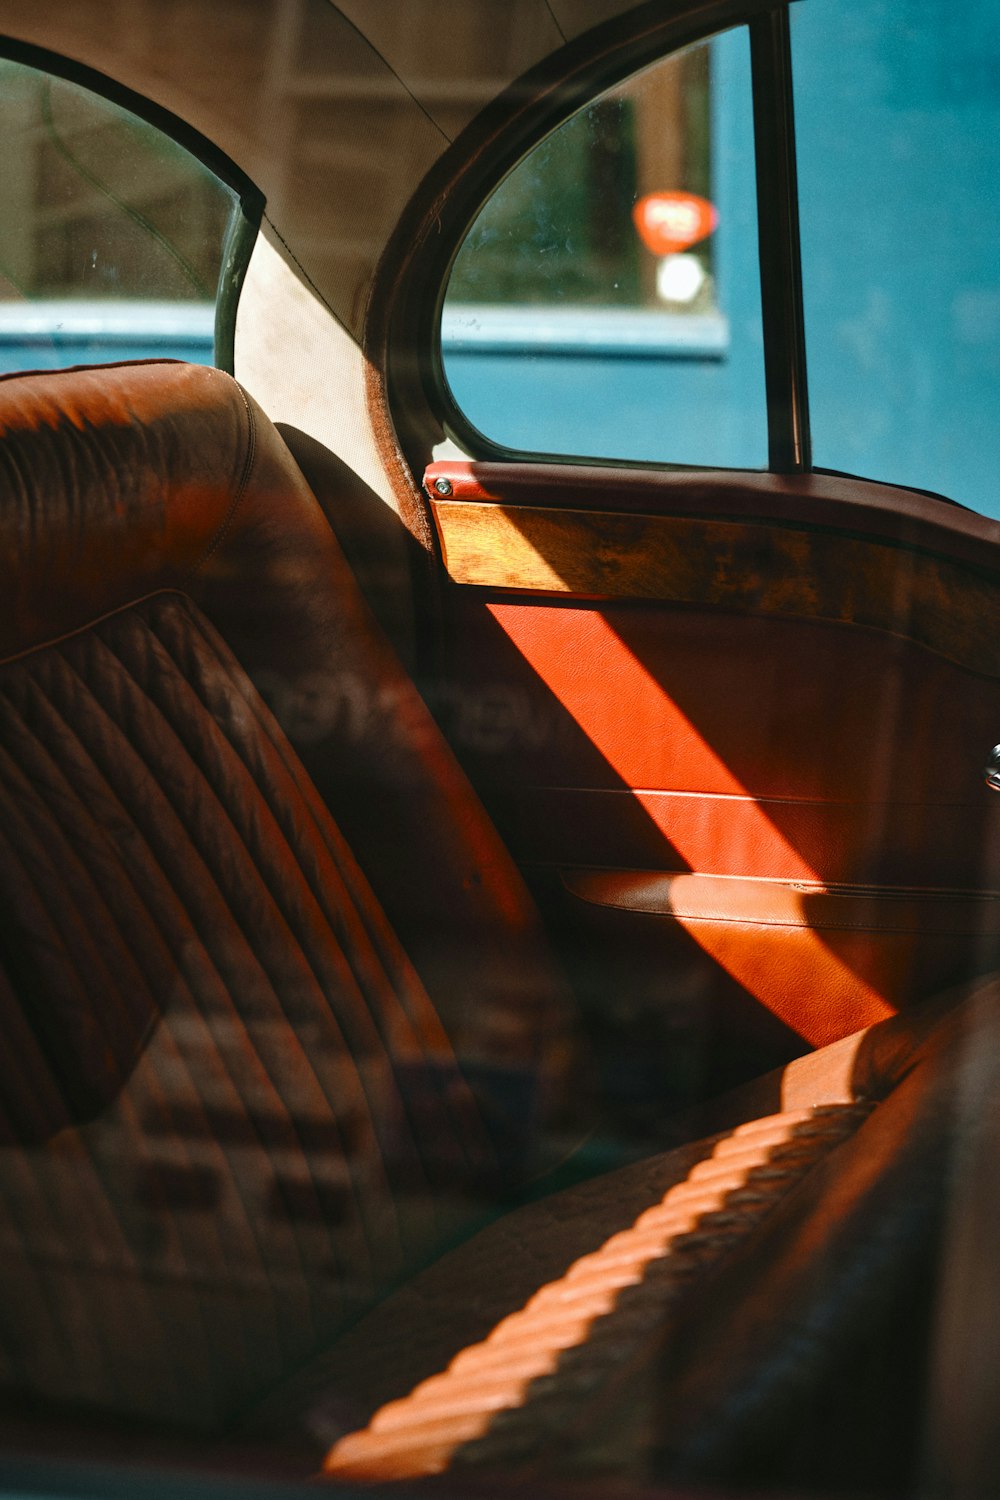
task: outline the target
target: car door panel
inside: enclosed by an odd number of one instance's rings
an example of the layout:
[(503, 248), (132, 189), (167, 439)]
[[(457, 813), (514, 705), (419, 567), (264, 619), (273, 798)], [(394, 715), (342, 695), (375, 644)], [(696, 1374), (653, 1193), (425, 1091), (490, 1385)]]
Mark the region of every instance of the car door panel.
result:
[[(708, 1012), (722, 1004), (730, 1034), (779, 1037), (761, 1013), (779, 1022), (783, 1045), (823, 1044), (992, 962), (997, 909), (995, 810), (981, 777), (994, 737), (1000, 527), (939, 499), (832, 476), (686, 475), (520, 465), (434, 464), (426, 480), (446, 574), (443, 715), (458, 749), (557, 923), (563, 922), (591, 989), (631, 989), (635, 1004), (670, 1010), (670, 984)], [(648, 971), (635, 978), (640, 948)]]

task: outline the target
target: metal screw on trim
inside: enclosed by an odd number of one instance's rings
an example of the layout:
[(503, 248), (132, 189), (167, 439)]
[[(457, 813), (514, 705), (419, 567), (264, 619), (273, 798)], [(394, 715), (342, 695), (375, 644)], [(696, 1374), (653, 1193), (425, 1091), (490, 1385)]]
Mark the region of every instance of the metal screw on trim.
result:
[(453, 486), (450, 480), (444, 477), (439, 477), (434, 482), (434, 489), (440, 496), (445, 497), (452, 495), (453, 491)]

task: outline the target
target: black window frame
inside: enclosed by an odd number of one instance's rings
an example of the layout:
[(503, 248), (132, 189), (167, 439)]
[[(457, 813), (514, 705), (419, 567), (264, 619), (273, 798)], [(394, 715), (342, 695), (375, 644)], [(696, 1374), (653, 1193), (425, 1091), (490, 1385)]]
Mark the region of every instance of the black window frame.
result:
[[(665, 17), (662, 0), (651, 0), (632, 14), (588, 33), (581, 43), (572, 42), (509, 89), (463, 132), (419, 191), (386, 256), (380, 276), (394, 279), (385, 300), (391, 307), (385, 329), (370, 328), (369, 344), (384, 344), (388, 400), (399, 425), (404, 451), (421, 424), (407, 419), (418, 403), (473, 460), (673, 471), (694, 471), (692, 464), (537, 452), (503, 446), (476, 428), (455, 403), (446, 378), (442, 349), (442, 312), (452, 265), (475, 218), (500, 181), (548, 134), (599, 95), (666, 56), (728, 28), (747, 26), (750, 40), (768, 463), (766, 472), (799, 473), (811, 470), (811, 460), (798, 213), (788, 0), (716, 0), (711, 5), (690, 0)], [(378, 284), (372, 301), (376, 310), (384, 301)]]

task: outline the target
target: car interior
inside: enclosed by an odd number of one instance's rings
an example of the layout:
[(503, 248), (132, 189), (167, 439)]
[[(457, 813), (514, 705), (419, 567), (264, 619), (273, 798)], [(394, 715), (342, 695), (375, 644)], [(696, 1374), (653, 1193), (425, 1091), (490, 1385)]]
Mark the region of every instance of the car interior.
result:
[[(578, 5), (540, 61), (516, 54), (512, 90), (476, 100), (387, 227), (356, 346), (345, 304), (320, 296), (279, 231), (254, 184), (186, 135), (233, 193), (204, 217), (221, 250), (212, 363), (159, 355), (72, 363), (45, 356), (0, 376), (0, 1026), (0, 1418), (6, 1453), (167, 1466), (182, 1491), (187, 1470), (334, 1484), (615, 1494), (987, 1494), (997, 1479), (995, 1223), (1000, 807), (989, 785), (1000, 658), (1000, 522), (936, 493), (811, 463), (800, 298), (790, 297), (794, 167), (788, 158), (786, 5)], [(449, 273), (488, 192), (596, 88), (747, 21), (757, 109), (758, 197), (769, 463), (760, 468), (509, 450), (462, 413), (439, 333)], [(71, 19), (39, 23), (0, 0), (5, 57), (31, 71), (73, 52), (66, 85), (96, 84)], [(302, 13), (378, 44), (378, 7), (314, 0)], [(40, 137), (94, 189), (82, 151), (44, 84)], [(328, 323), (354, 362), (342, 384), (301, 375)], [(169, 272), (206, 283), (195, 253), (172, 247)], [(156, 239), (150, 206), (127, 215), (143, 241)], [(392, 505), (376, 489), (373, 453), (392, 479)], [(272, 297), (284, 322), (255, 334)], [(178, 77), (156, 108), (179, 111)], [(311, 416), (322, 389), (338, 415)]]

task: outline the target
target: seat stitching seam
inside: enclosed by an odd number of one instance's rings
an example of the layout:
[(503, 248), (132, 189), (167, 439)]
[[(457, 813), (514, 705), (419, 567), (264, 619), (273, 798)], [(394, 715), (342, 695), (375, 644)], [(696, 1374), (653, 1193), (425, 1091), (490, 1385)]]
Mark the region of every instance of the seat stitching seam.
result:
[[(55, 704), (48, 700), (58, 722), (63, 725), (78, 746), (81, 754), (88, 760), (115, 803), (129, 820), (142, 842), (143, 849), (176, 904), (192, 923), (193, 931), (198, 931), (187, 906), (149, 842), (140, 825), (109, 783), (100, 763), (89, 746), (80, 739)], [(223, 1147), (237, 1198), (240, 1203), (250, 1234), (250, 1239), (256, 1246), (262, 1269), (266, 1275), (267, 1263), (256, 1230), (254, 1218), (239, 1186), (238, 1174), (233, 1171)], [(123, 738), (122, 731), (70, 662), (63, 658), (63, 665)], [(181, 979), (189, 993), (195, 1010), (211, 1034), (212, 1029), (202, 1010), (202, 1003), (179, 970)], [(223, 989), (228, 989), (209, 948), (198, 933), (198, 939), (206, 958)], [(175, 945), (140, 895), (143, 907), (149, 912), (151, 924), (160, 932), (169, 951), (174, 952)], [(241, 1095), (240, 1083), (233, 1077), (213, 1035), (213, 1044), (219, 1052), (225, 1074), (237, 1095)], [(95, 1163), (94, 1170), (100, 1176), (100, 1170)], [(261, 1059), (262, 1070), (267, 1073), (266, 1067)], [(266, 1146), (261, 1142), (262, 1149), (267, 1152)]]
[[(255, 723), (275, 754), (282, 768), (289, 777), (303, 813), (308, 817), (310, 827), (319, 838), (335, 869), (368, 944), (377, 972), (375, 977), (381, 976), (404, 1019), (411, 1040), (417, 1044), (418, 1051), (430, 1062), (435, 1061), (435, 1054), (423, 1037), (425, 1022), (413, 1015), (409, 1002), (409, 992), (415, 981), (417, 993), (423, 997), (434, 1021), (444, 1037), (448, 1055), (454, 1061), (459, 1077), (464, 1077), (441, 1025), (440, 1017), (403, 949), (402, 955), (411, 972), (397, 976), (387, 963), (382, 944), (373, 932), (354, 886), (343, 870), (335, 848), (326, 836), (315, 810), (309, 804), (281, 741), (275, 738), (271, 724), (260, 715), (256, 690), (249, 699), (240, 688), (240, 682), (227, 664), (227, 678), (240, 693), (240, 697), (254, 712)], [(283, 827), (278, 811), (246, 762), (240, 750), (219, 727), (225, 741), (242, 766), (278, 827), (285, 845), (296, 860), (295, 852)], [(352, 975), (386, 1055), (391, 1063), (392, 1053), (380, 1022), (376, 996), (369, 997), (367, 989)], [(452, 1110), (447, 1098), (437, 1097), (437, 1105), (447, 1123), (448, 1131), (464, 1156), (466, 1143), (461, 1123), (452, 1117)], [(323, 908), (323, 902), (302, 870), (303, 883), (322, 914), (339, 946), (334, 927)], [(189, 620), (207, 646), (218, 656), (214, 643), (193, 611), (188, 611)], [(180, 668), (168, 646), (151, 623), (149, 628), (175, 667)], [(193, 684), (188, 683), (190, 690), (210, 715), (210, 710)], [(414, 1143), (419, 1157), (419, 1132), (414, 1132)], [(278, 911), (282, 909), (277, 897), (273, 895)], [(469, 1104), (475, 1109), (474, 1101), (470, 1099)], [(370, 896), (377, 902), (369, 887)]]
[[(268, 986), (279, 1012), (285, 1013), (280, 998), (277, 994), (271, 977), (260, 961), (242, 923), (233, 909), (203, 852), (189, 835), (190, 843), (206, 873), (207, 877), (217, 894), (221, 903), (229, 913), (235, 928), (241, 935), (254, 962)], [(152, 700), (146, 695), (125, 664), (102, 638), (100, 643), (110, 657), (117, 662), (123, 674), (132, 685), (135, 690), (144, 696), (178, 741), (176, 731)], [(151, 765), (136, 747), (130, 746), (135, 756), (139, 759), (178, 821), (184, 826), (184, 820), (169, 794), (161, 779)], [(289, 1117), (294, 1133), (299, 1135), (292, 1121), (292, 1112), (285, 1098), (285, 1092), (274, 1077), (258, 1047), (251, 1041), (254, 1053), (258, 1060), (261, 1069)], [(70, 669), (86, 691), (90, 692), (104, 716), (114, 723), (114, 716), (100, 699), (79, 676), (71, 665)], [(301, 1246), (298, 1233), (293, 1230), (296, 1245), (302, 1260), (303, 1267), (307, 1266), (309, 1258)], [(206, 953), (211, 957), (212, 951), (199, 930), (199, 939), (205, 948)], [(228, 993), (228, 984), (212, 958), (213, 965), (219, 973), (220, 981)], [(311, 1068), (319, 1092), (325, 1096), (327, 1093)], [(299, 1140), (299, 1148), (302, 1152), (303, 1158), (308, 1161), (308, 1155), (303, 1144)], [(370, 1257), (374, 1263), (368, 1238), (365, 1233), (366, 1246)], [(308, 1056), (299, 1042), (299, 1046), (308, 1063)], [(239, 1093), (239, 1086), (234, 1078), (234, 1086)], [(178, 892), (177, 893), (182, 905), (186, 905)], [(362, 1227), (365, 1221), (363, 1213), (361, 1219)], [(186, 907), (193, 920), (193, 913)], [(168, 883), (173, 887), (173, 882), (168, 879)], [(198, 932), (198, 924), (194, 928)], [(248, 1029), (247, 1036), (251, 1037)]]
[[(205, 771), (189, 750), (179, 730), (156, 701), (144, 688), (111, 644), (102, 639), (101, 644), (119, 666), (136, 691), (142, 694), (183, 750), (186, 757), (222, 814), (228, 827), (237, 841), (277, 917), (291, 936), (318, 994), (324, 1002), (324, 1013), (334, 1027), (355, 1072), (368, 1117), (377, 1140), (382, 1140), (387, 1123), (383, 1118), (381, 1131), (378, 1123), (382, 1117), (371, 1094), (371, 1081), (359, 1064), (357, 1056), (346, 1037), (342, 1018), (338, 1016), (316, 971), (315, 966), (298, 937), (270, 880), (258, 865), (235, 823), (231, 811), (216, 793)], [(287, 1017), (287, 1010), (275, 979), (259, 957), (242, 920), (226, 895), (212, 866), (199, 850), (199, 855), (231, 917), (267, 982), (279, 1011)], [(342, 958), (348, 981), (362, 1000), (363, 1010), (395, 1081), (395, 1071), (392, 1067), (392, 1053), (385, 1036), (366, 1000), (354, 972), (347, 952), (328, 922), (326, 922), (336, 949)], [(338, 1117), (327, 1088), (312, 1062), (309, 1052), (291, 1021), (289, 1025), (300, 1055), (318, 1091), (324, 1098), (334, 1117)], [(352, 1172), (351, 1179), (357, 1186), (357, 1202), (360, 1222), (364, 1231), (373, 1270), (378, 1262), (378, 1257), (368, 1237), (368, 1216), (373, 1206), (364, 1186)], [(400, 1251), (405, 1251), (397, 1189), (390, 1174), (385, 1170), (383, 1158), (383, 1182), (398, 1230), (397, 1246)], [(183, 684), (201, 704), (200, 698), (151, 624), (144, 620), (149, 633), (178, 672)], [(419, 1147), (419, 1134), (415, 1129), (397, 1080), (396, 1090), (406, 1118), (410, 1121), (415, 1157), (425, 1171)], [(222, 728), (212, 719), (214, 727), (224, 741), (226, 747), (243, 766), (243, 761)], [(170, 807), (175, 806), (160, 778), (150, 766), (144, 761)], [(306, 1146), (300, 1141), (300, 1149), (309, 1169), (311, 1179), (315, 1180)], [(283, 841), (294, 859), (294, 853), (283, 836)], [(350, 1167), (350, 1156), (345, 1152), (345, 1159)], [(303, 873), (303, 883), (308, 891), (309, 887)], [(246, 775), (254, 781), (248, 769)]]

